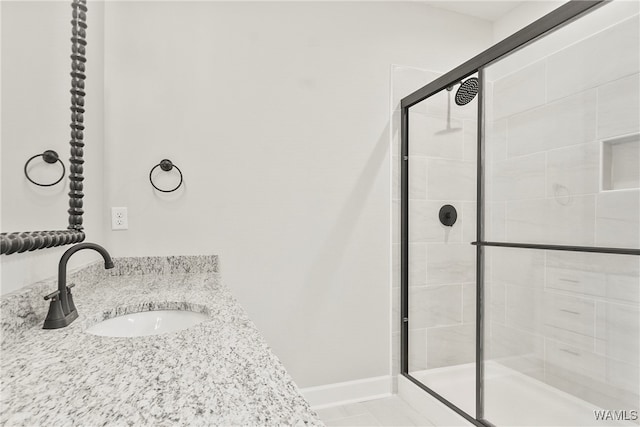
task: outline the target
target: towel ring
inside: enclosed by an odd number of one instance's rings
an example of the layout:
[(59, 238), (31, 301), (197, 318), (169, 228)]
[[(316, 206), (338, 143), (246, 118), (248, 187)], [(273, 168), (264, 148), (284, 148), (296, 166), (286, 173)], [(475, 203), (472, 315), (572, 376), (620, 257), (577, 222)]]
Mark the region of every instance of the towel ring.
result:
[[(28, 159), (24, 166), (24, 172), (27, 179), (32, 183), (39, 186), (43, 187), (47, 187), (55, 185), (59, 183), (64, 178), (66, 171), (65, 165), (60, 159), (56, 151), (51, 150), (47, 150), (40, 154), (35, 155)], [(62, 167), (62, 173), (59, 179), (53, 183), (45, 184), (39, 183), (33, 180), (28, 174), (28, 166), (31, 161), (37, 157), (41, 156), (45, 162), (49, 164), (53, 164), (59, 161)]]
[[(175, 191), (182, 185), (183, 181), (183, 175), (180, 169), (168, 159), (163, 159), (160, 163), (154, 166), (151, 170), (149, 174), (149, 179), (152, 186), (158, 191), (167, 193)], [(172, 189), (168, 190), (161, 189), (155, 185), (152, 179), (152, 174), (154, 170), (159, 167), (164, 171), (168, 172), (175, 168), (179, 172), (180, 176), (180, 181), (177, 186)]]

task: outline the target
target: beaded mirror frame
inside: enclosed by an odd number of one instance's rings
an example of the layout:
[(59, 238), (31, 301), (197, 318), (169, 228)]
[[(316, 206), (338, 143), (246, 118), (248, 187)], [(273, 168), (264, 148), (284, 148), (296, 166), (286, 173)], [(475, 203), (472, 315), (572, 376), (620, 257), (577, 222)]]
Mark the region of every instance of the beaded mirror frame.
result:
[(71, 75), (72, 79), (71, 88), (71, 128), (69, 178), (69, 217), (67, 230), (39, 231), (32, 231), (0, 233), (0, 254), (6, 255), (55, 247), (80, 242), (86, 238), (83, 229), (83, 177), (84, 117), (84, 112), (86, 48), (86, 32), (87, 26), (86, 19), (87, 9), (86, 0), (72, 0)]

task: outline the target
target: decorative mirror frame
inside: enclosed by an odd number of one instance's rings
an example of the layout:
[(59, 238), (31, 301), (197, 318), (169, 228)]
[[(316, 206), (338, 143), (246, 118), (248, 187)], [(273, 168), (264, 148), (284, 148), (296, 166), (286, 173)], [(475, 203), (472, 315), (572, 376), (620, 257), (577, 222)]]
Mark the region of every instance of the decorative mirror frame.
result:
[(69, 218), (67, 230), (0, 233), (0, 254), (6, 255), (60, 246), (80, 242), (86, 238), (83, 229), (83, 162), (83, 150), (84, 112), (86, 48), (86, 15), (87, 11), (86, 0), (72, 0), (72, 35), (71, 74), (72, 78), (71, 91), (71, 127), (69, 179)]

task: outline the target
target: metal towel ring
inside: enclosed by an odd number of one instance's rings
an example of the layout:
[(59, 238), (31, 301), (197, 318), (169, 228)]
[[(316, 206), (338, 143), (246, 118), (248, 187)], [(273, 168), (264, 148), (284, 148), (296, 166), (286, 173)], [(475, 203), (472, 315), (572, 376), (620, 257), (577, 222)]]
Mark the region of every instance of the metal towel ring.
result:
[[(55, 151), (51, 150), (47, 150), (41, 154), (35, 155), (28, 159), (24, 166), (24, 172), (27, 179), (32, 183), (39, 186), (43, 187), (47, 187), (55, 185), (62, 181), (66, 173), (66, 169), (64, 163), (60, 159), (58, 155)], [(62, 173), (59, 179), (53, 183), (45, 184), (39, 183), (33, 180), (28, 174), (28, 166), (31, 161), (37, 157), (39, 157), (41, 156), (46, 163), (52, 164), (58, 162), (62, 165)]]
[[(168, 159), (163, 159), (160, 163), (154, 166), (151, 170), (149, 174), (149, 179), (153, 187), (158, 191), (167, 193), (175, 191), (182, 185), (183, 181), (183, 175), (180, 169)], [(170, 190), (166, 190), (158, 188), (154, 183), (152, 179), (152, 172), (159, 166), (162, 170), (167, 172), (172, 170), (174, 168), (179, 172), (180, 176), (180, 181), (176, 187)]]

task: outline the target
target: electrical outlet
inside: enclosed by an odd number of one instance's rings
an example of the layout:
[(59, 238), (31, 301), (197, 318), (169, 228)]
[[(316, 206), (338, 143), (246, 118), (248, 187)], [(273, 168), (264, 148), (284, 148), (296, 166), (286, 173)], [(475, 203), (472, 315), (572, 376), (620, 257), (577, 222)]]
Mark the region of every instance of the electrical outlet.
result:
[(112, 230), (124, 230), (128, 229), (128, 218), (127, 207), (111, 207), (111, 218)]

